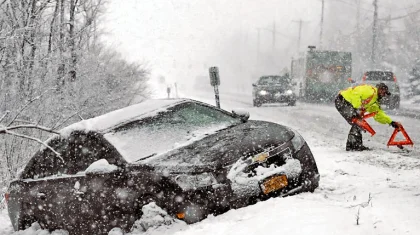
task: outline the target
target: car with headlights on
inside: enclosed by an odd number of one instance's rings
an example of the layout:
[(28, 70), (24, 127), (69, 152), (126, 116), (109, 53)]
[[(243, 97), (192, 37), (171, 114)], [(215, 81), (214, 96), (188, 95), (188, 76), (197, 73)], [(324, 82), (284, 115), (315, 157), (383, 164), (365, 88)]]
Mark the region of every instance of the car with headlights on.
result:
[(308, 145), (298, 132), (286, 126), (270, 122), (249, 119), (249, 113), (240, 109), (229, 112), (205, 103), (188, 99), (163, 99), (146, 101), (90, 119), (73, 124), (61, 130), (45, 142), (56, 152), (44, 147), (34, 154), (18, 177), (10, 183), (7, 193), (8, 213), (15, 230), (22, 230), (37, 221), (43, 229), (65, 229), (71, 234), (107, 234), (113, 227), (119, 227), (128, 232), (142, 215), (142, 207), (150, 203), (155, 203), (173, 216), (188, 223), (200, 221), (210, 214), (219, 214), (233, 208), (239, 208), (271, 197), (292, 195), (307, 191), (312, 192), (318, 187), (320, 175), (314, 158)]
[(293, 84), (291, 80), (289, 75), (287, 73), (283, 76), (277, 75), (265, 76), (261, 76), (256, 83), (252, 84), (253, 86), (252, 97), (253, 95), (253, 106), (258, 107), (265, 103), (286, 103), (290, 106), (295, 106), (296, 104), (297, 97), (293, 90)]

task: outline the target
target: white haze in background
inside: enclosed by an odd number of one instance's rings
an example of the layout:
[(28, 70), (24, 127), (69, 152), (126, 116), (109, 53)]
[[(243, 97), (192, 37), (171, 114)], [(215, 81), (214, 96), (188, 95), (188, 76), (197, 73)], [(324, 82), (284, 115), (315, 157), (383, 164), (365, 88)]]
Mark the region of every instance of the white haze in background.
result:
[[(133, 0), (111, 0), (107, 20), (108, 42), (116, 47), (129, 59), (135, 61), (147, 61), (152, 71), (153, 82), (163, 86), (172, 85), (177, 81), (179, 88), (194, 85), (196, 76), (208, 76), (208, 66), (219, 66), (222, 82), (221, 89), (233, 88), (239, 91), (249, 91), (252, 83), (259, 75), (279, 73), (286, 67), (290, 68), (291, 57), (297, 55), (299, 20), (304, 20), (299, 51), (305, 51), (308, 45), (319, 45), (321, 1), (315, 0), (267, 0), (263, 1), (245, 0), (172, 0), (147, 1)], [(357, 3), (360, 2), (360, 28), (371, 28), (373, 17), (373, 0), (325, 0), (324, 36), (323, 44), (325, 49), (338, 34), (348, 34), (355, 31), (357, 20)], [(394, 17), (406, 14), (420, 7), (416, 0), (402, 0), (397, 2), (390, 0), (379, 0), (379, 18)], [(260, 29), (260, 53), (258, 57), (258, 28), (272, 28), (275, 20), (277, 35), (274, 48), (271, 31)], [(401, 21), (393, 21), (396, 31), (401, 25)], [(157, 82), (160, 76), (165, 77), (165, 82)], [(207, 79), (203, 77), (203, 83), (208, 83)], [(159, 93), (164, 95), (162, 88)]]

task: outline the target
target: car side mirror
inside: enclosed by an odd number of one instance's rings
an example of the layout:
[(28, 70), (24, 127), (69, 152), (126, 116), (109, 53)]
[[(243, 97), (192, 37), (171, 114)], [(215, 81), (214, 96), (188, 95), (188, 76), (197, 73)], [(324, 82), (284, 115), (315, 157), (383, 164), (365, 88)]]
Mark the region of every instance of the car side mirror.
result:
[(250, 115), (248, 111), (240, 109), (234, 109), (236, 110), (232, 110), (232, 114), (233, 114), (235, 118), (241, 118), (239, 119), (243, 122), (247, 122), (250, 117)]
[(111, 173), (119, 171), (121, 171), (123, 170), (115, 165), (107, 163), (109, 162), (105, 159), (101, 159), (99, 160), (94, 162), (85, 170), (85, 174), (87, 175), (104, 174)]

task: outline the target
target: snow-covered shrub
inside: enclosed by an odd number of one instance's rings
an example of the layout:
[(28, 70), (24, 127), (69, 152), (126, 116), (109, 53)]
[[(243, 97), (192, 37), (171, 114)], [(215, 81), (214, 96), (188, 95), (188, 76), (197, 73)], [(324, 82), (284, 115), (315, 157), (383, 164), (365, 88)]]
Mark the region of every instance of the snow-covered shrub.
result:
[(166, 227), (174, 225), (179, 226), (185, 226), (186, 224), (185, 222), (181, 221), (170, 216), (168, 213), (158, 206), (157, 206), (155, 202), (152, 202), (142, 207), (143, 214), (141, 218), (134, 223), (132, 230), (132, 234), (144, 232), (150, 229), (156, 229), (160, 227)]

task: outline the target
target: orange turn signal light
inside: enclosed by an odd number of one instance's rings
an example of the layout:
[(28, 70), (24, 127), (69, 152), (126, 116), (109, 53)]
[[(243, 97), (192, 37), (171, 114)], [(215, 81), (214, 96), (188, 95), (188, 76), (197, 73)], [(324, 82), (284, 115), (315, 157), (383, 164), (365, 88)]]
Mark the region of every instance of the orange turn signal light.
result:
[(184, 219), (185, 217), (185, 213), (183, 212), (179, 213), (177, 213), (176, 216), (178, 219)]

